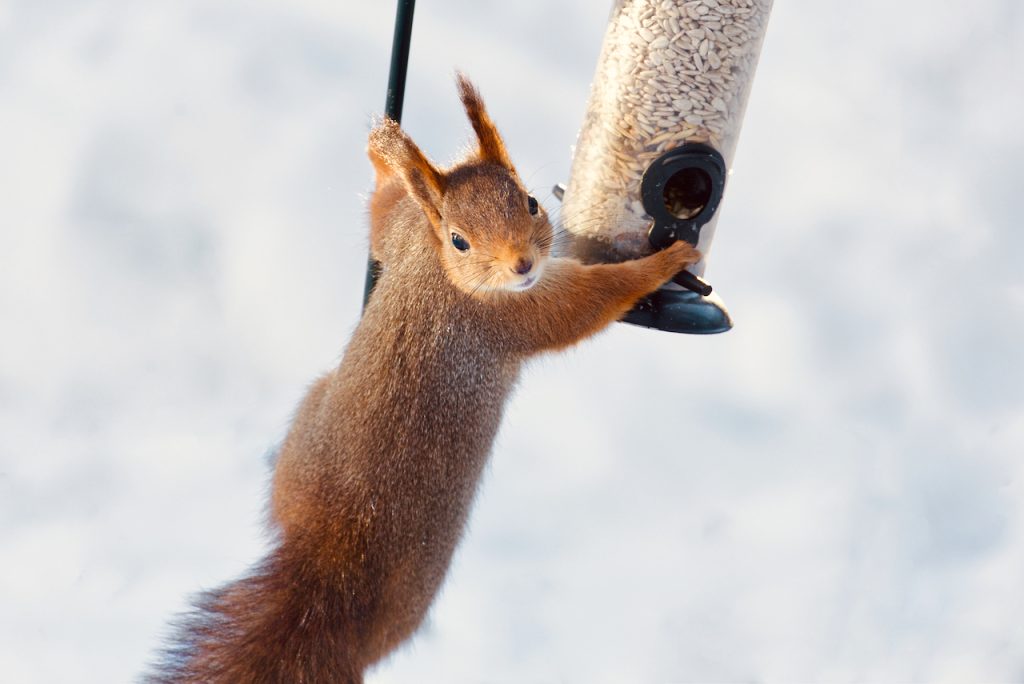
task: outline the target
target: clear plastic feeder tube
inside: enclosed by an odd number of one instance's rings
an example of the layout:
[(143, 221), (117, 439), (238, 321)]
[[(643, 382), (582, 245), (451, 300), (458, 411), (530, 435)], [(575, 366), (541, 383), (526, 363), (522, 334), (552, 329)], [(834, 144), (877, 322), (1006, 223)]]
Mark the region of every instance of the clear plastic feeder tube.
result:
[[(615, 0), (592, 86), (587, 112), (575, 149), (571, 173), (562, 208), (562, 223), (577, 238), (576, 255), (589, 261), (620, 261), (652, 253), (649, 233), (653, 220), (641, 194), (641, 184), (649, 167), (666, 153), (699, 142), (721, 155), (726, 171), (731, 165), (772, 2), (767, 0)], [(658, 188), (667, 211), (679, 220), (691, 219), (706, 209), (710, 188), (702, 171), (678, 173)], [(706, 221), (692, 237), (706, 258), (709, 250), (716, 220), (712, 206)], [(697, 275), (704, 274), (704, 261), (689, 269)]]

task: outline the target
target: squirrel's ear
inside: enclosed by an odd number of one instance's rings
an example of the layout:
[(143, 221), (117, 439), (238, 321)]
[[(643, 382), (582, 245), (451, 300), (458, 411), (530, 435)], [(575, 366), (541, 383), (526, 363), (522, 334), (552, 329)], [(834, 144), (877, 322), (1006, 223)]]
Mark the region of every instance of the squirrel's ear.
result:
[(457, 73), (456, 78), (459, 94), (468, 117), (477, 136), (479, 144), (479, 155), (481, 159), (498, 163), (513, 171), (514, 169), (501, 137), (486, 110), (479, 92), (463, 73)]
[(408, 192), (422, 208), (431, 222), (436, 228), (440, 228), (442, 200), (446, 185), (445, 175), (431, 163), (417, 146), (401, 129), (399, 123), (386, 117), (369, 135), (369, 154), (376, 167), (379, 159), (401, 178)]

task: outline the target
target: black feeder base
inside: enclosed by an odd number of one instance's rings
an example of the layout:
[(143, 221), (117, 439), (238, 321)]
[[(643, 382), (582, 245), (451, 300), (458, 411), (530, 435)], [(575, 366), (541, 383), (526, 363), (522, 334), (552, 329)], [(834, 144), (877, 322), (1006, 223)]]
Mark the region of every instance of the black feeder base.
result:
[(622, 321), (630, 324), (672, 332), (690, 334), (713, 334), (725, 332), (733, 327), (732, 321), (720, 298), (713, 294), (704, 296), (697, 292), (686, 290), (671, 290), (661, 289), (641, 299), (633, 309), (626, 314)]

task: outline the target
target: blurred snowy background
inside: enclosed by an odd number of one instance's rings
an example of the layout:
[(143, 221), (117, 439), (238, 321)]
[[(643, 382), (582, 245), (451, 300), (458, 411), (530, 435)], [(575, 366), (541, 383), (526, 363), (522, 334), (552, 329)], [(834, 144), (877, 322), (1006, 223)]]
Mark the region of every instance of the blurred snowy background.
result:
[[(1024, 233), (1020, 221), (1024, 171), (1024, 5), (1015, 0), (962, 3), (792, 0), (776, 3), (707, 274), (737, 321), (733, 332), (703, 339), (619, 326), (573, 351), (532, 364), (511, 404), (469, 530), (432, 617), (415, 641), (373, 672), (370, 682), (1024, 681)], [(4, 682), (120, 682), (136, 677), (190, 593), (235, 577), (261, 555), (267, 460), (308, 382), (335, 362), (359, 315), (366, 247), (363, 200), (371, 179), (363, 150), (371, 116), (382, 111), (394, 10), (392, 2), (251, 1), (4, 0), (0, 5), (0, 667)], [(548, 189), (566, 178), (610, 3), (455, 0), (419, 3), (404, 124), (430, 155), (448, 161), (470, 137), (451, 82), (456, 65), (476, 79), (527, 183), (554, 209)]]

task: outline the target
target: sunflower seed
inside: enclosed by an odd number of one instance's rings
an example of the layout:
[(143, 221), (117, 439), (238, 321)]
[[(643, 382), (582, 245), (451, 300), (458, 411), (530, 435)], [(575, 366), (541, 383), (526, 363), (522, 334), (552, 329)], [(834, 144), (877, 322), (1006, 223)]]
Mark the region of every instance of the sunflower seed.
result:
[(568, 230), (600, 238), (612, 244), (622, 257), (638, 256), (644, 248), (649, 221), (639, 200), (639, 183), (649, 164), (664, 152), (687, 142), (704, 142), (716, 146), (730, 164), (741, 124), (740, 116), (752, 79), (773, 0), (615, 0), (591, 92), (588, 114), (574, 151), (573, 168), (562, 211)]

